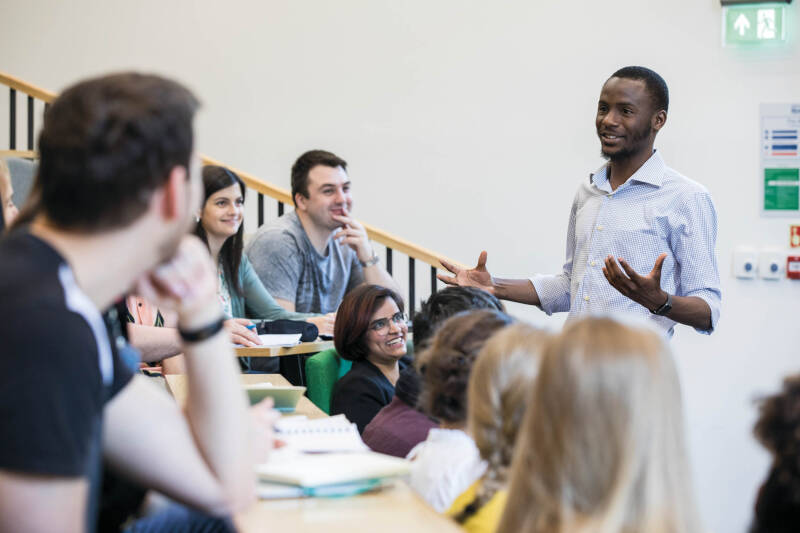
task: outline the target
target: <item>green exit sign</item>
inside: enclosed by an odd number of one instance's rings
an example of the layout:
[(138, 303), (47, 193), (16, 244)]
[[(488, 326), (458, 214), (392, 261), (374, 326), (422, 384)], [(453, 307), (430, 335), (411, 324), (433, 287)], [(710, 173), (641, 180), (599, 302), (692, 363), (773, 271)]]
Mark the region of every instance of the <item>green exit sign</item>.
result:
[(723, 45), (728, 46), (743, 46), (775, 44), (782, 44), (786, 42), (785, 20), (786, 16), (786, 6), (779, 4), (748, 4), (743, 5), (723, 7)]

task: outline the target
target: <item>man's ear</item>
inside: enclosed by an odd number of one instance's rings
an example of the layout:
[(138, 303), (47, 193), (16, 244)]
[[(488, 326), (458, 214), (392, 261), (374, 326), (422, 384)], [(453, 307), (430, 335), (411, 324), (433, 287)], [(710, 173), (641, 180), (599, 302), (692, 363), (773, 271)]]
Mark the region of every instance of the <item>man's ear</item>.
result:
[(185, 197), (187, 193), (186, 189), (189, 185), (187, 177), (187, 169), (182, 166), (175, 166), (171, 170), (167, 179), (161, 190), (160, 211), (163, 217), (167, 220), (173, 220), (183, 217), (183, 211), (186, 205), (186, 201)]
[(307, 204), (308, 200), (302, 193), (298, 192), (294, 195), (295, 204), (297, 209), (305, 212), (307, 208)]
[(654, 131), (657, 132), (665, 125), (667, 118), (667, 112), (662, 109), (653, 115), (651, 122), (651, 126)]

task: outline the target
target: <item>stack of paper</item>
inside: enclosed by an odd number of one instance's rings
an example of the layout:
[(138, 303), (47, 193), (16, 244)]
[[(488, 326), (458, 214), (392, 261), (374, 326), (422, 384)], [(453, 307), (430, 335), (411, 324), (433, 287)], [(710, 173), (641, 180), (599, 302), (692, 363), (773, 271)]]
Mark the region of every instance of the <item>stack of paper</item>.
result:
[(280, 449), (273, 452), (268, 462), (255, 467), (261, 481), (258, 495), (263, 498), (273, 498), (307, 496), (345, 496), (372, 490), (384, 486), (395, 478), (409, 474), (410, 463), (406, 460), (373, 452), (305, 454), (289, 449)]

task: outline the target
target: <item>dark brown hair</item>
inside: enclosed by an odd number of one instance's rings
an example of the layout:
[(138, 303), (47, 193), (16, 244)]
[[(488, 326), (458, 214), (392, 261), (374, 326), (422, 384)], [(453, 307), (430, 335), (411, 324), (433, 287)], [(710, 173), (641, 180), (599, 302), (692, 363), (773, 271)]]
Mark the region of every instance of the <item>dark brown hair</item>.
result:
[(301, 194), (304, 198), (309, 198), (308, 181), (309, 172), (315, 167), (319, 165), (327, 166), (332, 168), (341, 167), (346, 173), (347, 167), (347, 162), (330, 152), (322, 150), (311, 150), (301, 155), (296, 161), (292, 167), (291, 172), (291, 193), (294, 204), (297, 205), (295, 198), (296, 194)]
[[(219, 253), (219, 257), (230, 287), (241, 297), (243, 294), (243, 289), (240, 282), (239, 273), (243, 250), (243, 243), (244, 223), (243, 220), (238, 229), (237, 233), (226, 239)], [(204, 193), (203, 208), (210, 196), (219, 191), (233, 185), (239, 185), (243, 201), (246, 195), (246, 188), (244, 183), (236, 173), (222, 166), (207, 165), (202, 168), (202, 175), (204, 186)], [(208, 247), (208, 236), (201, 219), (196, 226), (194, 232)]]
[(428, 415), (441, 421), (452, 423), (461, 423), (466, 421), (467, 411), (467, 388), (473, 363), (487, 339), (498, 330), (512, 322), (512, 318), (506, 314), (498, 311), (485, 309), (460, 313), (449, 318), (438, 330), (427, 349), (417, 356), (417, 365), (422, 375), (422, 391), (419, 398), (419, 407)]
[(37, 207), (56, 225), (62, 228), (92, 231), (119, 228), (131, 223), (146, 211), (152, 192), (163, 185), (174, 167), (181, 166), (188, 170), (193, 146), (192, 121), (199, 104), (190, 91), (176, 82), (158, 76), (135, 73), (122, 73), (83, 81), (65, 90), (47, 110), (39, 140), (41, 158), (33, 193)]
[(342, 358), (353, 361), (365, 360), (368, 353), (366, 342), (366, 337), (373, 314), (383, 303), (386, 298), (392, 298), (401, 312), (404, 310), (404, 304), (400, 295), (390, 289), (376, 285), (360, 285), (346, 294), (337, 312), (334, 328), (334, 342), (337, 352)]

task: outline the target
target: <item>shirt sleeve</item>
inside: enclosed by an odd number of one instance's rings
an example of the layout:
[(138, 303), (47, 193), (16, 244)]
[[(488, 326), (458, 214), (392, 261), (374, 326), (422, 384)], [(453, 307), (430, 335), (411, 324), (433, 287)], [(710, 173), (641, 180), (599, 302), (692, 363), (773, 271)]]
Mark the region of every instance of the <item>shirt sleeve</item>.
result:
[[(99, 428), (104, 397), (96, 346), (90, 327), (83, 318), (72, 312), (58, 312), (45, 306), (34, 309), (18, 309), (13, 313), (7, 313), (0, 322), (1, 354), (5, 365), (0, 377), (0, 455), (0, 468), (23, 473), (73, 477), (85, 476), (88, 472), (92, 440)], [(119, 378), (114, 380), (118, 388), (123, 385), (125, 370), (120, 370)]]
[(257, 275), (247, 256), (243, 256), (240, 264), (242, 287), (244, 293), (247, 318), (271, 320), (284, 319), (299, 320), (318, 315), (311, 313), (305, 313), (289, 312), (279, 305), (267, 290)]
[(707, 303), (711, 312), (711, 327), (707, 330), (695, 328), (699, 333), (710, 334), (714, 331), (720, 315), (721, 289), (716, 253), (717, 219), (715, 208), (709, 192), (704, 191), (695, 193), (691, 197), (679, 202), (682, 223), (672, 229), (671, 244), (676, 263), (677, 285), (677, 296), (698, 297)]
[(294, 303), (296, 299), (298, 283), (303, 266), (302, 254), (293, 236), (283, 231), (268, 231), (260, 235), (255, 235), (253, 242), (247, 247), (247, 256), (267, 292), (274, 297)]
[(530, 278), (538, 296), (542, 310), (549, 315), (556, 312), (565, 312), (570, 310), (571, 300), (571, 279), (574, 255), (576, 246), (576, 230), (577, 192), (569, 217), (566, 244), (565, 262), (561, 273), (552, 275), (538, 274)]

